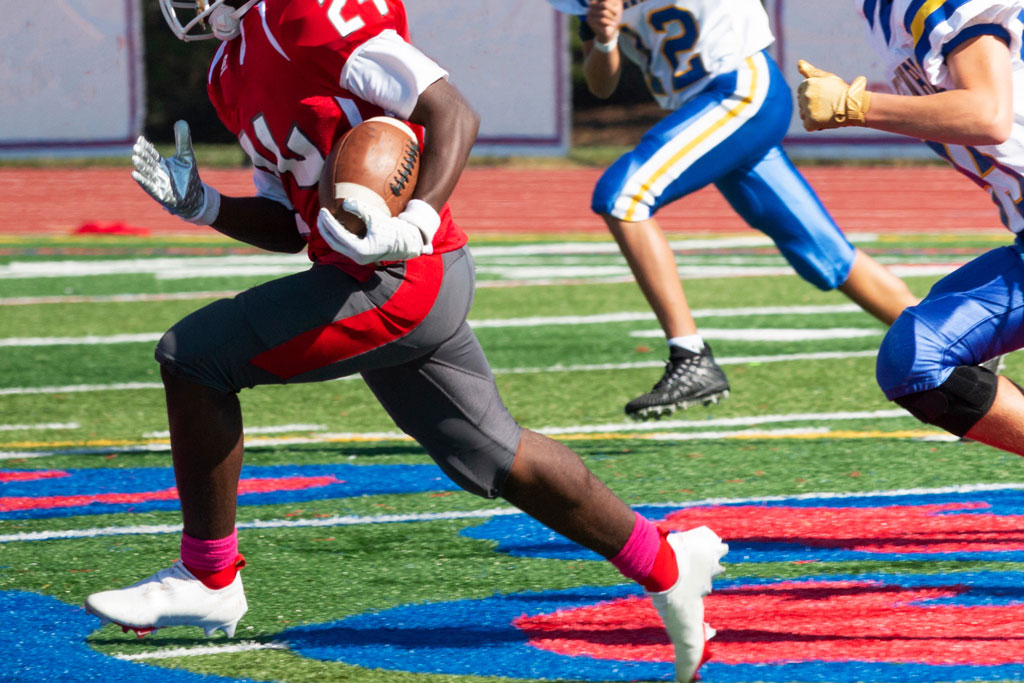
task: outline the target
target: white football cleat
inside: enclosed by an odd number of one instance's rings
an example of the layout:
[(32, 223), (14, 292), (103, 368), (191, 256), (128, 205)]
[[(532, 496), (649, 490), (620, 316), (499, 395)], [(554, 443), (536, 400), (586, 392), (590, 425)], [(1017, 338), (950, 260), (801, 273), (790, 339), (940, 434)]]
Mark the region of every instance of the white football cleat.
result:
[(210, 589), (187, 570), (179, 559), (173, 565), (129, 587), (95, 593), (88, 596), (85, 602), (85, 611), (100, 618), (104, 624), (110, 622), (121, 626), (123, 631), (133, 630), (140, 637), (164, 627), (184, 625), (202, 627), (207, 637), (222, 629), (228, 637), (233, 637), (238, 623), (248, 609), (239, 572), (231, 584), (222, 589)]
[(675, 553), (680, 577), (673, 587), (664, 592), (648, 593), (664, 624), (675, 650), (675, 680), (684, 683), (690, 683), (695, 680), (697, 671), (706, 659), (706, 642), (714, 636), (715, 632), (704, 620), (703, 597), (712, 591), (712, 578), (725, 571), (719, 561), (728, 551), (728, 546), (708, 527), (702, 526), (684, 532), (668, 534), (667, 539)]

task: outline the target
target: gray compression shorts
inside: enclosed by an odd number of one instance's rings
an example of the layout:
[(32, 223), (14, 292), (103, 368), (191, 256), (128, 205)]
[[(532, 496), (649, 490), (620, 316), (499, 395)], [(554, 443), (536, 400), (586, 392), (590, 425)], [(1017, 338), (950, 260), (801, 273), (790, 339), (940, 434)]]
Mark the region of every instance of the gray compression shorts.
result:
[(155, 358), (173, 374), (225, 393), (259, 385), (323, 381), (359, 373), (400, 429), (418, 441), (452, 480), (471, 493), (490, 498), (499, 496), (521, 436), (521, 429), (503, 404), (484, 353), (465, 319), (473, 299), (474, 267), (468, 248), (439, 255), (423, 256), (379, 270), (366, 282), (360, 282), (333, 266), (320, 266), (258, 286), (229, 299), (216, 301), (183, 318), (166, 333), (157, 346)]

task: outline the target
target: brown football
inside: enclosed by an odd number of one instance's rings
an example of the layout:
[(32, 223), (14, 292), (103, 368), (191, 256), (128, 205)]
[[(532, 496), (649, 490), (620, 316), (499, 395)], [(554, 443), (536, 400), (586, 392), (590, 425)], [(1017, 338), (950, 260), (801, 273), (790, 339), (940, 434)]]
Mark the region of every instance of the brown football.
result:
[(334, 144), (321, 173), (318, 190), (321, 206), (328, 209), (348, 231), (361, 237), (365, 236), (366, 230), (362, 220), (340, 208), (344, 199), (353, 198), (363, 200), (389, 212), (393, 216), (398, 215), (405, 207), (413, 192), (418, 176), (420, 154), (417, 138), (409, 126), (398, 119), (382, 116), (369, 119), (352, 128)]

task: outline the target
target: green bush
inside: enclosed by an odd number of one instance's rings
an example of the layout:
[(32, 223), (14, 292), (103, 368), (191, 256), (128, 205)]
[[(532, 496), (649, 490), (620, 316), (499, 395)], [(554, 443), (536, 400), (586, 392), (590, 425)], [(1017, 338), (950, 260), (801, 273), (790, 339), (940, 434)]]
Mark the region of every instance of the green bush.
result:
[(194, 139), (199, 142), (233, 142), (234, 138), (221, 123), (206, 94), (206, 83), (209, 63), (218, 45), (216, 40), (186, 43), (176, 38), (167, 27), (157, 2), (143, 2), (147, 111), (145, 123), (145, 135), (156, 142), (173, 142), (173, 123), (180, 118), (188, 121), (192, 129)]

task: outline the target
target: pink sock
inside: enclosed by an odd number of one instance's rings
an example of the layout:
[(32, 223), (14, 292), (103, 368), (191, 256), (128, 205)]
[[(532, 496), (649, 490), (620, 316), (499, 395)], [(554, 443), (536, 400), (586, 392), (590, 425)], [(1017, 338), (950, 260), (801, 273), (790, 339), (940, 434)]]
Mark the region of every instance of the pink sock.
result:
[(650, 574), (658, 554), (662, 538), (656, 525), (637, 513), (635, 523), (630, 536), (623, 548), (609, 561), (626, 577), (641, 584)]
[(237, 531), (233, 531), (231, 535), (222, 539), (208, 540), (198, 540), (183, 533), (181, 542), (180, 557), (185, 566), (199, 578), (201, 574), (208, 575), (219, 572), (234, 564), (238, 555)]

